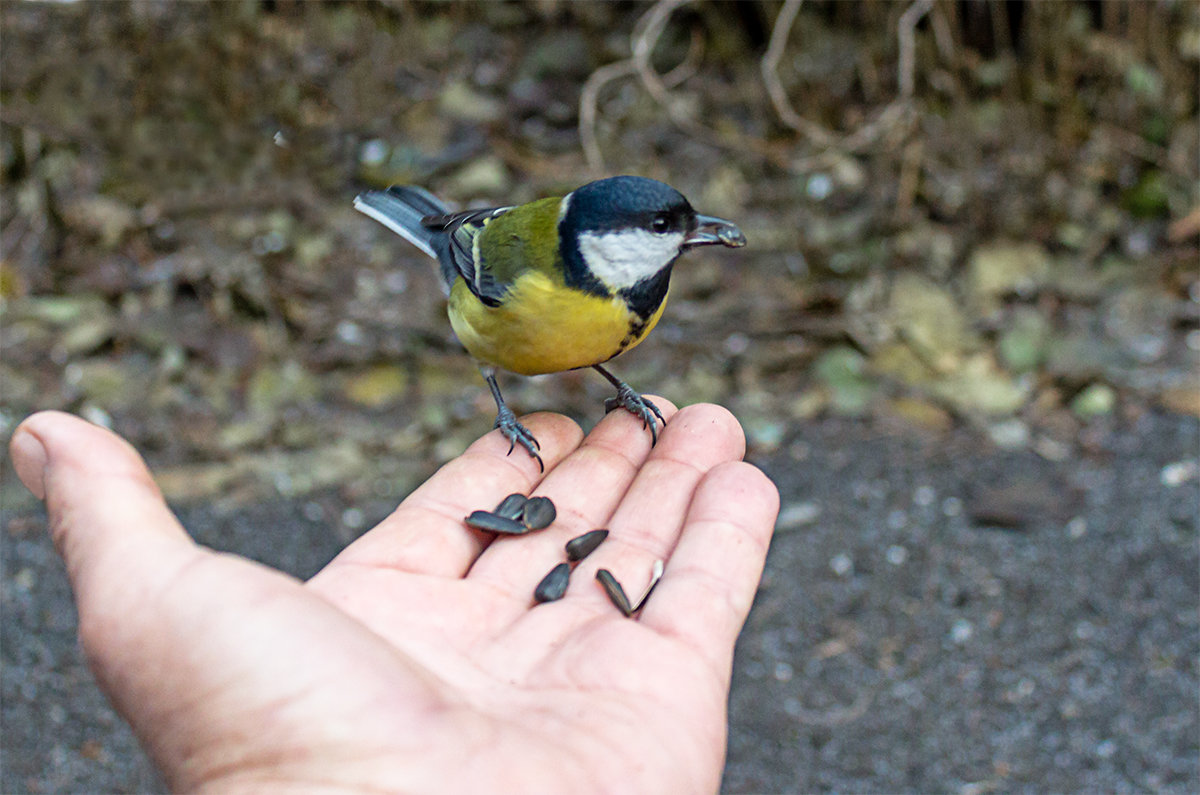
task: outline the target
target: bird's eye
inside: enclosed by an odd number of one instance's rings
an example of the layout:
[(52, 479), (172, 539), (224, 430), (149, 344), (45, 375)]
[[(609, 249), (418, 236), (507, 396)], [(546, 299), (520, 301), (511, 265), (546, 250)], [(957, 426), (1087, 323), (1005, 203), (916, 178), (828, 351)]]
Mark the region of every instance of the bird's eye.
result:
[(660, 214), (655, 216), (651, 222), (651, 230), (657, 234), (663, 234), (669, 231), (670, 227), (670, 220), (668, 216), (664, 214)]

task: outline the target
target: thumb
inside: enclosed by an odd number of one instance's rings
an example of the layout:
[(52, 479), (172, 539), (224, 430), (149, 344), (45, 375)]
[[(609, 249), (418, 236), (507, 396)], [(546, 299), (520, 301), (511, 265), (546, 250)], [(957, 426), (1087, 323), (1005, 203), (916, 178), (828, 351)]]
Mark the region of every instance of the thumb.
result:
[(128, 676), (139, 656), (148, 656), (166, 640), (154, 617), (181, 571), (210, 554), (194, 544), (166, 505), (140, 457), (129, 444), (111, 432), (73, 416), (58, 412), (41, 412), (25, 420), (15, 431), (9, 446), (16, 472), (27, 487), (45, 502), (51, 536), (65, 563), (77, 607), (80, 639), (97, 679), (123, 713), (129, 714), (127, 704), (134, 690)]
[[(375, 726), (376, 737), (393, 736), (397, 728), (381, 705), (399, 696), (416, 700), (429, 715), (440, 704), (431, 678), (394, 675), (399, 658), (391, 646), (286, 575), (237, 557), (214, 553), (193, 543), (168, 509), (138, 454), (115, 434), (63, 413), (47, 412), (31, 416), (16, 429), (10, 447), (17, 474), (46, 503), (52, 537), (67, 566), (79, 614), (79, 635), (97, 680), (164, 773), (173, 791), (199, 789), (204, 782), (250, 777), (289, 763), (305, 775), (323, 775), (321, 747), (341, 760), (362, 753), (349, 727)], [(270, 790), (263, 777), (257, 789)]]
[[(168, 659), (168, 645), (178, 640), (160, 618), (171, 584), (185, 568), (210, 554), (195, 545), (169, 510), (140, 457), (129, 444), (111, 432), (62, 412), (42, 412), (29, 417), (15, 430), (9, 446), (16, 473), (31, 492), (45, 502), (51, 536), (65, 563), (77, 606), (80, 639), (95, 676), (118, 710), (130, 721), (153, 757), (167, 758), (159, 752), (167, 733), (149, 730), (138, 714), (149, 708), (162, 709), (163, 694), (186, 692), (163, 661)], [(145, 675), (148, 666), (153, 668), (153, 676)]]
[(168, 508), (139, 455), (127, 442), (109, 431), (62, 412), (41, 412), (26, 419), (15, 431), (9, 446), (17, 475), (31, 492), (45, 502), (53, 541), (64, 561), (82, 614), (85, 605), (117, 597), (117, 605), (136, 606), (130, 599), (139, 583), (163, 582), (201, 553)]

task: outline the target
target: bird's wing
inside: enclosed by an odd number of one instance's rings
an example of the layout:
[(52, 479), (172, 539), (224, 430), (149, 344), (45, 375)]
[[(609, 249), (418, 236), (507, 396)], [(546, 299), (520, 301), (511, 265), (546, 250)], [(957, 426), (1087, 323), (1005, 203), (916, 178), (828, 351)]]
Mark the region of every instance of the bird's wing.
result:
[(445, 233), (448, 243), (447, 258), (471, 291), (484, 303), (490, 306), (498, 306), (507, 289), (507, 284), (498, 281), (480, 259), (474, 247), (476, 238), (492, 220), (514, 208), (504, 207), (470, 210), (447, 214), (426, 216), (421, 222), (424, 227)]

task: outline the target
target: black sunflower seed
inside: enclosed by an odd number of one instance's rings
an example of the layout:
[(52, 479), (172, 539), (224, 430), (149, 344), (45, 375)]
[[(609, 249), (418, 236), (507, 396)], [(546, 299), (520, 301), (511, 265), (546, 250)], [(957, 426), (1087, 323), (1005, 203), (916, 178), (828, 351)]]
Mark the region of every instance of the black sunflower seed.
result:
[(560, 563), (553, 568), (541, 581), (537, 586), (534, 592), (534, 600), (539, 603), (554, 601), (561, 599), (567, 590), (570, 572), (570, 566), (566, 563)]
[(493, 513), (502, 517), (514, 520), (520, 520), (524, 508), (528, 498), (524, 495), (519, 493), (514, 493), (509, 495), (494, 509)]
[(519, 535), (527, 533), (529, 529), (521, 522), (483, 510), (475, 510), (464, 520), (468, 526), (486, 531), (512, 535)]
[(550, 499), (545, 497), (532, 497), (524, 504), (523, 519), (524, 525), (530, 530), (538, 530), (548, 527), (554, 520), (556, 516), (556, 508)]
[(606, 538), (609, 531), (605, 529), (598, 529), (586, 533), (567, 542), (565, 549), (568, 561), (576, 562), (582, 560), (599, 546)]
[(600, 582), (613, 604), (627, 617), (632, 615), (632, 608), (622, 586), (607, 569), (599, 569), (596, 573), (596, 579)]

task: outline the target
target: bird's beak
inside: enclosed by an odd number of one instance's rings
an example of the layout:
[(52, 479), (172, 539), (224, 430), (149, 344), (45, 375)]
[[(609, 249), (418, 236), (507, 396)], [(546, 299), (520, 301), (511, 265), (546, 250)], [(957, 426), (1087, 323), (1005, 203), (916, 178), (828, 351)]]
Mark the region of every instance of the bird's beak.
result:
[(697, 215), (697, 226), (684, 240), (683, 245), (684, 249), (702, 246), (718, 244), (733, 248), (741, 247), (746, 245), (746, 238), (737, 225), (717, 217)]

